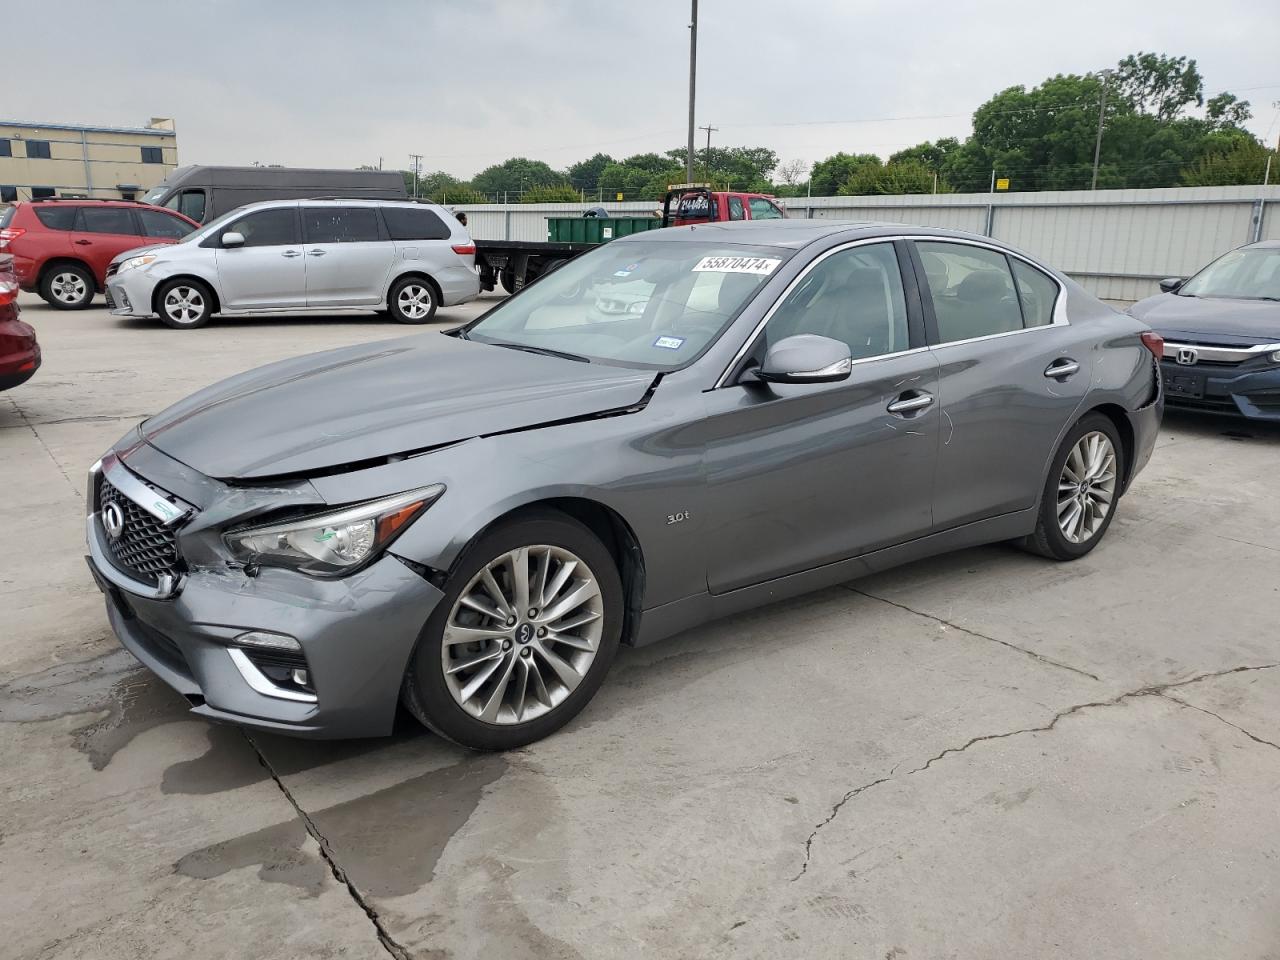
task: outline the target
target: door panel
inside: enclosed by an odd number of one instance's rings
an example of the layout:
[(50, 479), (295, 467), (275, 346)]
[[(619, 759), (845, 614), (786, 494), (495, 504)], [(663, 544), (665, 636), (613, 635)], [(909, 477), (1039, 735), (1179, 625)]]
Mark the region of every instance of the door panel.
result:
[(394, 243), (382, 238), (376, 209), (368, 207), (325, 207), (303, 207), (305, 247), (307, 302), (309, 306), (356, 306), (377, 304), (386, 296), (389, 272), (396, 254)]
[(291, 308), (305, 306), (305, 276), (304, 259), (298, 233), (297, 207), (289, 206), (256, 211), (229, 223), (220, 233), (239, 232), (245, 236), (244, 246), (215, 249), (221, 301), (223, 308), (234, 310)]
[(151, 243), (149, 239), (141, 235), (138, 224), (129, 208), (104, 206), (100, 207), (81, 207), (78, 211), (71, 239), (73, 254), (85, 261), (93, 271), (99, 284), (103, 284), (107, 266), (117, 254)]
[[(991, 248), (924, 241), (916, 243), (917, 274), (922, 276), (931, 340), (956, 339), (932, 347), (938, 362), (938, 396), (942, 417), (936, 489), (933, 496), (935, 524), (938, 530), (1035, 506), (1058, 437), (1074, 419), (1090, 384), (1094, 350), (1088, 331), (1062, 322), (1053, 325), (1050, 299), (1057, 282), (1034, 270), (1015, 283), (1007, 255)], [(1076, 372), (1063, 376), (1045, 375), (1054, 364), (1076, 363)]]
[(716, 594), (928, 534), (932, 527), (931, 503), (939, 433), (937, 403), (919, 412), (896, 416), (885, 409), (907, 391), (933, 393), (937, 388), (936, 361), (929, 350), (855, 363), (849, 381), (817, 385), (746, 385), (723, 388), (707, 394), (708, 417), (704, 424), (708, 486), (716, 511), (708, 529), (708, 588)]

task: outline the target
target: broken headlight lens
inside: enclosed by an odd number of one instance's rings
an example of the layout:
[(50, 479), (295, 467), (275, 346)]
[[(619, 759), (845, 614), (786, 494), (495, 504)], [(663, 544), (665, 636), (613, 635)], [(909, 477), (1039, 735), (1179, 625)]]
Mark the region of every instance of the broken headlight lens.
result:
[(246, 564), (288, 567), (316, 576), (333, 576), (352, 572), (373, 558), (444, 492), (445, 486), (439, 484), (343, 509), (275, 524), (232, 531), (224, 535), (224, 541), (235, 556)]

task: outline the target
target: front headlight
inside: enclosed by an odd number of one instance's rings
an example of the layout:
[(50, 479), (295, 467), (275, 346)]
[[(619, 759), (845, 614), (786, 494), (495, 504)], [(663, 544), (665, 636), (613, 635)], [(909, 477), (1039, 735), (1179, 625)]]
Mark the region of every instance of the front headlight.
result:
[(149, 254), (133, 257), (121, 263), (116, 273), (145, 266), (157, 261), (158, 256)]
[(334, 576), (352, 572), (373, 558), (445, 491), (444, 485), (438, 484), (348, 508), (267, 526), (247, 528), (226, 533), (223, 540), (235, 556), (247, 564), (287, 567), (318, 576)]
[(1280, 363), (1280, 351), (1274, 351), (1270, 356), (1270, 358), (1273, 362)]

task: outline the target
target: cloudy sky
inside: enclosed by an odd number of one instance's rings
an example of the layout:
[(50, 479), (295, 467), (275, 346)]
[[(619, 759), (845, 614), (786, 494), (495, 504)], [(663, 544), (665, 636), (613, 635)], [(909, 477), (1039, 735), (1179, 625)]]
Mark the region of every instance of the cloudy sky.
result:
[[(423, 167), (466, 177), (495, 161), (522, 154), (561, 167), (601, 150), (617, 157), (684, 144), (687, 106), (688, 0), (169, 0), (165, 5), (127, 0), (64, 0), (55, 6), (0, 0), (9, 43), (0, 115), (12, 119), (136, 126), (157, 115), (176, 118), (181, 162), (352, 166), (369, 163), (405, 168), (411, 152), (424, 154)], [(1139, 49), (1196, 57), (1210, 94), (1227, 88), (1254, 104), (1254, 132), (1273, 141), (1280, 131), (1280, 19), (1275, 0), (1043, 2), (863, 2), (859, 0), (701, 0), (697, 123), (717, 126), (713, 144), (772, 146), (782, 159), (818, 160), (838, 150), (886, 154), (925, 139), (967, 135), (972, 110), (1002, 87), (1036, 84), (1053, 73), (1098, 70)]]

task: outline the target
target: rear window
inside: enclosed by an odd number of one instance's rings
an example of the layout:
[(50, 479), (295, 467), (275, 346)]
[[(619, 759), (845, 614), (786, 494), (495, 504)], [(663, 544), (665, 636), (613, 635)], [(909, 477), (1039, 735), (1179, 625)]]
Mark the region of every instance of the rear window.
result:
[(451, 235), (449, 228), (432, 210), (400, 207), (384, 207), (382, 213), (391, 238), (398, 241), (411, 240), (431, 240), (448, 239)]
[(319, 243), (370, 242), (380, 240), (376, 211), (371, 208), (309, 207), (303, 209), (306, 243)]
[(8, 207), (0, 211), (0, 228), (8, 227), (11, 223), (15, 215), (16, 211), (16, 207)]
[(72, 228), (77, 210), (75, 206), (53, 206), (43, 205), (35, 208), (36, 216), (43, 226), (55, 230), (68, 230)]

